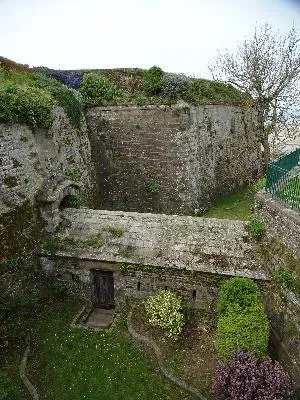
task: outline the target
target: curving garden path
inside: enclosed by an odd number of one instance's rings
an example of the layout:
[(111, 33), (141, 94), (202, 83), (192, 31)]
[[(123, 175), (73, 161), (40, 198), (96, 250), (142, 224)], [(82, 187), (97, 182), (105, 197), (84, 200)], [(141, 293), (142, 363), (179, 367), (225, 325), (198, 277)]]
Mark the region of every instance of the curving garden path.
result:
[(177, 385), (181, 388), (189, 392), (199, 399), (204, 400), (209, 400), (195, 388), (186, 384), (186, 382), (173, 375), (172, 373), (165, 368), (161, 352), (155, 341), (148, 337), (140, 334), (134, 330), (131, 320), (132, 313), (132, 309), (128, 312), (127, 321), (127, 327), (130, 334), (136, 341), (144, 343), (151, 348), (154, 352), (160, 369), (163, 375), (169, 380)]

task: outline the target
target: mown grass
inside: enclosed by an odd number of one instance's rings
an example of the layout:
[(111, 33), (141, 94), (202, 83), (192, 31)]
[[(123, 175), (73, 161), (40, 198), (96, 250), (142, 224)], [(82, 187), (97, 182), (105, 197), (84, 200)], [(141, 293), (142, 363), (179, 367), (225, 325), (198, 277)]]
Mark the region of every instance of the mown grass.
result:
[(275, 194), (278, 198), (290, 204), (294, 207), (300, 209), (300, 177), (296, 175), (296, 177), (291, 178), (282, 189), (278, 190)]
[(42, 314), (32, 331), (31, 340), (32, 356), (30, 360), (33, 366), (31, 371), (33, 379), (42, 395), (41, 398), (66, 400), (87, 399), (116, 400), (120, 399), (141, 400), (159, 399), (163, 400), (192, 399), (192, 397), (171, 384), (156, 371), (151, 370), (147, 360), (143, 354), (133, 343), (127, 335), (123, 316), (110, 332), (94, 332), (70, 327), (70, 323), (79, 308), (79, 304), (68, 302)]
[(209, 218), (214, 218), (244, 220), (250, 220), (251, 218), (254, 205), (254, 197), (257, 192), (265, 187), (265, 178), (263, 178), (248, 186), (241, 189), (236, 192), (218, 199), (208, 210), (204, 212), (202, 216)]
[(203, 217), (212, 218), (221, 218), (243, 220), (249, 220), (251, 216), (251, 212), (254, 202), (254, 196), (255, 192), (252, 187), (246, 187), (239, 191), (230, 195), (224, 197), (218, 200), (213, 204), (211, 208), (206, 211), (203, 215)]

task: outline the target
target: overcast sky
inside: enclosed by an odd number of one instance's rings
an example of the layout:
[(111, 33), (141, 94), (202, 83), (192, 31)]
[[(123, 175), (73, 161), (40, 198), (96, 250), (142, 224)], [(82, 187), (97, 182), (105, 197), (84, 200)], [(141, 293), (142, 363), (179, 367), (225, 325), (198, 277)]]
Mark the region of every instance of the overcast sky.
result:
[(46, 66), (59, 69), (133, 67), (149, 68), (153, 65), (157, 65), (170, 72), (180, 72), (199, 77), (211, 78), (207, 66), (219, 49), (234, 49), (239, 41), (253, 34), (254, 28), (266, 22), (285, 33), (294, 23), (300, 32), (300, 0), (105, 0), (0, 0), (0, 55), (31, 66)]

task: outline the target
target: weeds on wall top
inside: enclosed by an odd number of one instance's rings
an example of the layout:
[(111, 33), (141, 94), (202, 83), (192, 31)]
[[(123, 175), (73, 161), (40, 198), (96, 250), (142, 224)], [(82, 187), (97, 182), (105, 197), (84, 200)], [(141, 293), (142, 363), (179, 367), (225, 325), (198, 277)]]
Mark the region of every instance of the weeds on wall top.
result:
[(52, 109), (55, 104), (59, 105), (63, 107), (71, 123), (74, 128), (79, 128), (82, 114), (82, 105), (78, 96), (76, 96), (72, 90), (63, 85), (57, 80), (42, 73), (31, 72), (15, 70), (5, 70), (0, 67), (0, 121), (10, 123), (19, 123), (26, 124), (33, 128), (38, 127), (48, 129), (51, 125), (53, 120), (52, 113)]
[(256, 218), (252, 218), (252, 219), (247, 226), (248, 234), (249, 232), (250, 236), (257, 240), (260, 240), (263, 236), (265, 233), (265, 228), (263, 224), (260, 220)]
[(108, 103), (121, 98), (124, 96), (123, 91), (103, 76), (99, 74), (93, 73), (86, 73), (80, 86), (79, 90), (83, 98), (84, 103), (85, 107), (93, 107), (105, 105)]
[(300, 294), (300, 278), (296, 276), (286, 268), (281, 268), (276, 271), (275, 275), (275, 279), (281, 284), (292, 291), (297, 294)]
[(98, 70), (94, 72), (89, 70), (81, 71), (52, 70), (46, 67), (36, 67), (31, 69), (26, 66), (18, 68), (18, 64), (10, 62), (5, 69), (0, 66), (0, 122), (28, 124), (32, 128), (39, 127), (48, 129), (52, 123), (52, 109), (55, 104), (62, 106), (74, 128), (80, 128), (83, 105), (85, 108), (106, 105), (135, 105), (158, 104), (174, 104), (179, 98), (194, 104), (223, 104), (234, 105), (249, 104), (249, 99), (231, 85), (218, 82), (187, 77), (183, 74), (166, 73), (159, 66), (154, 66), (146, 70), (136, 68), (132, 69)]

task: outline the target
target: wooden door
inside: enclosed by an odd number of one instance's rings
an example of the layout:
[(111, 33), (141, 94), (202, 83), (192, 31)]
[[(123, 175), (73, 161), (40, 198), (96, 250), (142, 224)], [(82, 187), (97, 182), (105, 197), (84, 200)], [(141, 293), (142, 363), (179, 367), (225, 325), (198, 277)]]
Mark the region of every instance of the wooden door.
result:
[(114, 282), (113, 273), (110, 271), (93, 270), (94, 295), (94, 306), (101, 308), (114, 308)]

